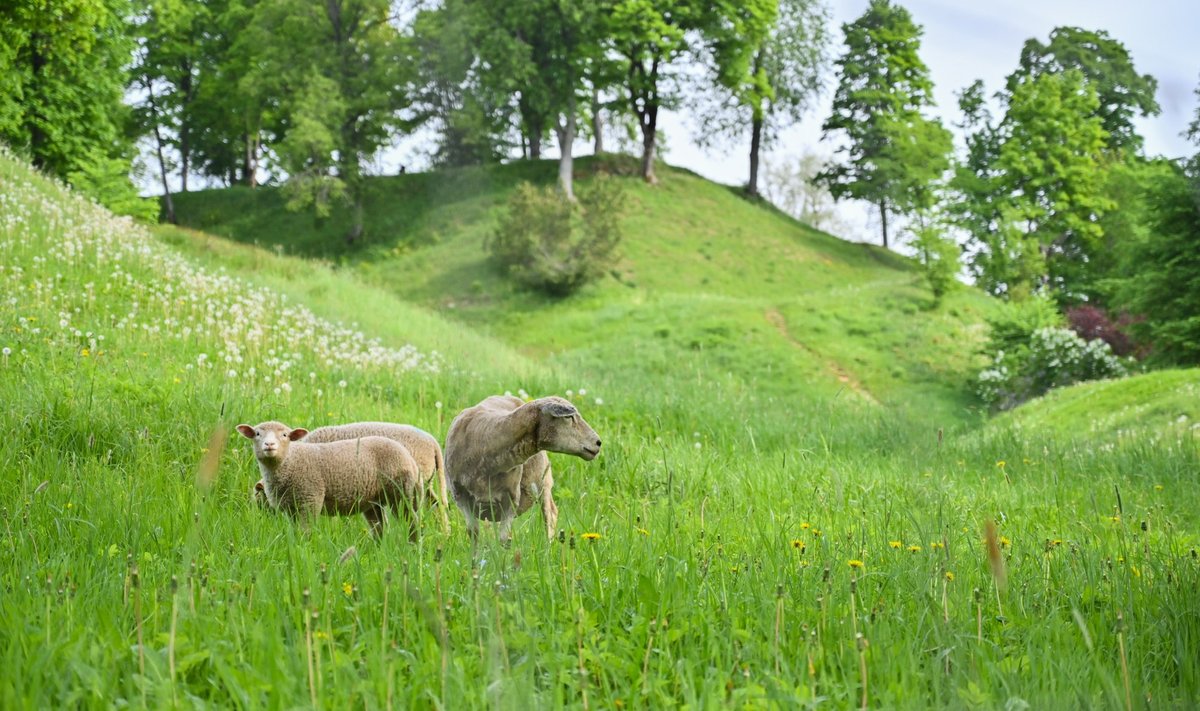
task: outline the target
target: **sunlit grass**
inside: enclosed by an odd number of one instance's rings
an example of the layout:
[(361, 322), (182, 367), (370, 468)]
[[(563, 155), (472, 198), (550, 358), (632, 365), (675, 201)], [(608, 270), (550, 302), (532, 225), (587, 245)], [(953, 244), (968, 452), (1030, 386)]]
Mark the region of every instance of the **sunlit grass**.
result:
[[(982, 438), (948, 427), (942, 437), (922, 418), (820, 391), (803, 399), (764, 394), (696, 357), (672, 372), (574, 372), (568, 359), (549, 369), (505, 349), (499, 362), (470, 357), (471, 332), (430, 314), (391, 320), (376, 312), (417, 313), (336, 270), (286, 275), (287, 262), (261, 256), (261, 282), (203, 292), (196, 268), (175, 273), (158, 266), (173, 253), (142, 231), (113, 222), (2, 156), (0, 348), (0, 467), (0, 707), (261, 706), (507, 708), (807, 707), (893, 707), (1126, 708), (1126, 683), (1133, 706), (1185, 707), (1200, 700), (1200, 597), (1198, 453), (1191, 434), (1118, 442), (1057, 439), (1032, 430), (999, 428)], [(373, 543), (361, 518), (321, 519), (310, 533), (250, 505), (249, 491), (258, 474), (247, 445), (218, 436), (238, 421), (278, 418), (296, 426), (375, 418), (408, 421), (442, 435), (456, 409), (496, 391), (523, 389), (534, 395), (568, 392), (606, 442), (594, 463), (554, 455), (562, 536), (548, 542), (535, 514), (518, 520), (513, 548), (502, 548), (489, 532), (473, 552), (456, 513), (449, 538), (430, 520), (414, 546), (395, 528)], [(291, 288), (290, 311), (303, 291), (313, 336), (289, 347), (288, 337), (222, 306), (243, 293), (270, 304)], [(231, 281), (255, 274), (216, 247), (199, 261), (212, 270), (228, 257)], [(984, 545), (986, 522), (995, 520), (1000, 586)], [(410, 353), (412, 361), (333, 356), (329, 353)], [(236, 346), (242, 362), (223, 362)]]

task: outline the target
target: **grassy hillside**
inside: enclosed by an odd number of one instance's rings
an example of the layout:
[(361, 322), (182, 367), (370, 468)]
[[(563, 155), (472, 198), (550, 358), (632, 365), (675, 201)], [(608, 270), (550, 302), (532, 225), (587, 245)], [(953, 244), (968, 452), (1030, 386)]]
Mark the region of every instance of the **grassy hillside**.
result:
[(1012, 428), (1065, 439), (1075, 438), (1107, 443), (1161, 439), (1165, 442), (1193, 439), (1200, 430), (1200, 369), (1158, 371), (1117, 380), (1084, 383), (1056, 390), (995, 419), (988, 427), (993, 431)]
[[(193, 193), (176, 198), (177, 215), (184, 224), (301, 256), (330, 258), (350, 265), (361, 278), (409, 300), (438, 309), (527, 353), (550, 358), (587, 377), (623, 382), (640, 372), (650, 372), (672, 389), (718, 376), (735, 388), (779, 401), (804, 401), (834, 397), (906, 411), (929, 431), (968, 420), (976, 404), (965, 388), (989, 301), (965, 288), (935, 311), (920, 277), (906, 259), (880, 248), (846, 242), (808, 228), (774, 210), (687, 172), (664, 168), (660, 186), (650, 188), (635, 178), (624, 177), (627, 200), (622, 258), (611, 276), (570, 299), (554, 300), (516, 289), (487, 262), (482, 244), (517, 181), (552, 182), (555, 165), (549, 161), (374, 179), (369, 200), (366, 243), (350, 250), (336, 233), (345, 216), (337, 213), (321, 222), (285, 210), (279, 191), (235, 189)], [(581, 187), (599, 169), (621, 173), (626, 166), (619, 157), (579, 162)]]
[[(0, 472), (0, 708), (226, 707), (427, 708), (793, 708), (810, 706), (904, 708), (1126, 708), (1126, 699), (1184, 709), (1200, 698), (1199, 500), (1196, 447), (1164, 447), (1136, 437), (1106, 449), (1018, 431), (984, 441), (948, 433), (942, 442), (888, 408), (838, 395), (789, 399), (756, 389), (767, 379), (727, 373), (699, 355), (661, 375), (575, 348), (562, 357), (533, 347), (509, 348), (502, 328), (487, 336), (373, 287), (370, 269), (336, 269), (174, 228), (155, 234), (110, 216), (0, 154)], [(535, 515), (518, 519), (513, 548), (501, 548), (490, 533), (472, 550), (457, 514), (449, 538), (430, 525), (415, 545), (394, 529), (373, 543), (362, 519), (323, 519), (309, 532), (249, 505), (248, 490), (258, 474), (245, 443), (225, 440), (236, 422), (278, 418), (294, 425), (374, 418), (406, 420), (443, 436), (452, 412), (502, 388), (572, 395), (606, 444), (594, 463), (553, 454), (562, 537), (548, 542)], [(997, 520), (1004, 579), (994, 577), (980, 538), (984, 520)], [(683, 293), (677, 297), (702, 318), (701, 295)]]

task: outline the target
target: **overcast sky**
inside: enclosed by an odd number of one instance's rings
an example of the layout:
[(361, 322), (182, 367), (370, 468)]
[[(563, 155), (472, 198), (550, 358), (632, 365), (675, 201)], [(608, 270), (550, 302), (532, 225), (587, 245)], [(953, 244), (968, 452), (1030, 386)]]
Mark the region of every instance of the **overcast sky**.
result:
[[(935, 83), (936, 112), (948, 127), (959, 118), (955, 93), (977, 79), (984, 80), (989, 94), (1002, 87), (1004, 77), (1016, 67), (1024, 41), (1034, 36), (1045, 42), (1054, 27), (1068, 25), (1107, 32), (1128, 48), (1138, 72), (1157, 78), (1161, 115), (1137, 121), (1148, 154), (1175, 157), (1196, 152), (1182, 136), (1199, 103), (1193, 91), (1200, 82), (1200, 0), (1143, 0), (1139, 2), (1068, 0), (995, 0), (991, 2), (957, 2), (953, 0), (901, 0), (924, 31), (920, 53)], [(726, 184), (743, 184), (748, 176), (747, 147), (740, 146), (726, 154), (698, 149), (690, 140), (694, 130), (685, 112), (670, 112), (660, 120), (670, 148), (666, 160)], [(804, 121), (766, 151), (770, 159), (796, 155), (810, 148), (829, 155), (835, 146), (821, 141), (820, 124), (829, 115), (833, 77), (822, 101)], [(853, 21), (865, 11), (869, 0), (829, 0), (833, 18), (833, 56), (840, 56), (843, 46), (842, 24)], [(853, 240), (876, 240), (874, 215), (848, 205), (841, 213)]]

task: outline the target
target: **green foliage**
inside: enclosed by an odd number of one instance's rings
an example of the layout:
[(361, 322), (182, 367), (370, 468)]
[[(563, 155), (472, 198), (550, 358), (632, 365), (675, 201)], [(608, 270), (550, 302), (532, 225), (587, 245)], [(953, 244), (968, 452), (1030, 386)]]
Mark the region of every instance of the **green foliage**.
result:
[(1108, 344), (1099, 339), (1085, 341), (1064, 325), (1064, 320), (1053, 301), (1043, 295), (1017, 302), (1012, 302), (988, 320), (989, 336), (986, 351), (991, 363), (978, 374), (976, 385), (980, 397), (994, 409), (1009, 409), (1051, 390), (1077, 382), (1126, 375), (1126, 365), (1113, 354)]
[(1200, 251), (1197, 247), (1200, 236), (1200, 170), (1193, 169), (1189, 172), (1176, 170), (1160, 175), (1149, 184), (1148, 206), (1151, 214), (1149, 234), (1130, 248), (1124, 262), (1128, 271), (1124, 278), (1119, 280), (1115, 299), (1124, 308), (1146, 317), (1145, 321), (1134, 326), (1140, 337), (1152, 344), (1156, 358), (1169, 362), (1191, 365), (1200, 362)]
[(924, 276), (932, 292), (935, 304), (940, 304), (944, 296), (958, 284), (957, 277), (960, 267), (961, 250), (956, 241), (947, 234), (945, 225), (935, 220), (926, 220), (911, 229), (912, 237), (910, 244), (915, 251)]
[(129, 197), (134, 191), (127, 176), (120, 186), (119, 174), (129, 174), (132, 142), (127, 135), (128, 109), (122, 103), (127, 64), (134, 44), (127, 24), (132, 7), (127, 0), (21, 0), (5, 4), (0, 11), (0, 140), (31, 159), (35, 166), (64, 179), (72, 178), (94, 198), (114, 201), (112, 205), (124, 211), (138, 211)]
[(69, 184), (78, 191), (95, 199), (116, 214), (135, 217), (150, 222), (157, 221), (160, 212), (156, 199), (141, 197), (129, 179), (129, 158), (113, 158), (95, 149), (88, 154), (79, 158), (76, 166), (66, 177)]
[(933, 185), (949, 166), (951, 135), (938, 121), (925, 118), (921, 111), (932, 105), (932, 85), (928, 69), (919, 56), (921, 30), (907, 10), (886, 0), (873, 0), (866, 11), (857, 21), (844, 25), (846, 50), (836, 62), (839, 81), (831, 114), (822, 127), (826, 134), (843, 131), (848, 142), (835, 152), (846, 156), (819, 176), (836, 198), (863, 199), (879, 207), (885, 248), (888, 242), (887, 216), (890, 211), (905, 214), (933, 205)]
[(614, 252), (622, 237), (620, 222), (623, 198), (620, 182), (604, 177), (597, 177), (576, 203), (557, 190), (536, 187), (529, 183), (519, 185), (508, 202), (507, 211), (486, 246), (493, 260), (522, 284), (555, 296), (566, 296), (605, 273), (611, 264)]
[(1113, 206), (1105, 194), (1104, 149), (1105, 134), (1099, 118), (1093, 115), (1097, 106), (1096, 95), (1077, 70), (1060, 75), (1044, 74), (1018, 85), (1007, 99), (1004, 119), (994, 127), (982, 103), (982, 84), (975, 84), (959, 97), (967, 128), (972, 131), (965, 160), (959, 164), (952, 186), (961, 199), (953, 210), (975, 246), (970, 267), (979, 284), (990, 293), (1016, 298), (1047, 285), (1065, 298), (1077, 298), (1094, 277), (1089, 271), (1089, 260), (1101, 247), (1102, 231), (1098, 219)]
[[(707, 24), (705, 43), (718, 90), (716, 99), (701, 108), (699, 142), (707, 144), (749, 136), (751, 173), (747, 192), (752, 195), (758, 194), (759, 151), (776, 139), (780, 131), (800, 120), (820, 91), (828, 62), (828, 8), (819, 0), (772, 0), (755, 3), (735, 3), (733, 9), (724, 8), (727, 19), (717, 18)], [(715, 4), (714, 11), (724, 7)]]
[(1104, 31), (1090, 31), (1075, 27), (1057, 27), (1050, 34), (1049, 42), (1044, 44), (1035, 38), (1027, 40), (1022, 50), (1018, 69), (1007, 78), (1007, 89), (1012, 94), (1020, 84), (1047, 74), (1060, 74), (1077, 69), (1098, 98), (1097, 104), (1088, 115), (1098, 117), (1105, 134), (1106, 146), (1117, 151), (1139, 151), (1143, 140), (1132, 123), (1135, 113), (1143, 117), (1156, 115), (1161, 111), (1155, 97), (1158, 82), (1150, 74), (1139, 75), (1125, 46)]

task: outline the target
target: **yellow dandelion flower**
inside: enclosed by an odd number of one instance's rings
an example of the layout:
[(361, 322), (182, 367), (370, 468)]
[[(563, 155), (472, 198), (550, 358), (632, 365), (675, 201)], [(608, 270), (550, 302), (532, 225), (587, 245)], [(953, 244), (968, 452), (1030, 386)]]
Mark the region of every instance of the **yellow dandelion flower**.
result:
[(954, 573), (950, 571), (946, 571), (945, 574), (945, 580), (948, 581), (953, 581), (955, 577)]
[(325, 640), (329, 638), (329, 634), (322, 630), (318, 630), (314, 636), (317, 640)]
[(793, 539), (791, 542), (791, 547), (798, 549), (803, 553), (806, 548), (805, 542), (799, 539)]
[(649, 536), (649, 531), (647, 529), (643, 528), (635, 528), (636, 532), (641, 535), (645, 536)]
[(1001, 469), (1004, 469), (1006, 466), (1006, 461), (1004, 460), (999, 460), (996, 462), (996, 466)]
[(1108, 517), (1111, 522), (1115, 523), (1119, 523), (1121, 522), (1121, 518), (1119, 514), (1118, 515), (1114, 515), (1110, 517)]
[(889, 542), (889, 546), (894, 549), (900, 549), (903, 545), (901, 541), (893, 540)]
[(1156, 484), (1154, 487), (1155, 492), (1156, 491), (1162, 491), (1164, 487), (1160, 484)]
[(351, 583), (345, 581), (342, 586), (343, 593), (347, 596), (351, 595), (353, 591), (353, 587)]
[(918, 545), (911, 545), (906, 549), (910, 552), (920, 552), (922, 549), (922, 547)]
[(594, 532), (586, 532), (582, 534), (581, 538), (585, 540), (593, 541), (597, 540), (601, 538), (601, 534)]
[(1131, 571), (1135, 577), (1141, 577), (1141, 573), (1139, 569), (1135, 566), (1131, 566)]
[(930, 543), (931, 549), (936, 550), (940, 550), (945, 548), (944, 543), (940, 541), (935, 541)]
[(1061, 546), (1063, 542), (1062, 539), (1054, 539), (1050, 541), (1050, 545), (1054, 547), (1056, 547)]
[(73, 508), (73, 503), (68, 502), (66, 506), (67, 509), (69, 509)]
[(1006, 548), (1011, 546), (1011, 540), (1007, 537), (1002, 535), (998, 537), (1000, 546)]
[(800, 526), (801, 529), (804, 530), (811, 528), (811, 524), (807, 522), (803, 522)]
[(859, 569), (864, 568), (864, 562), (861, 560), (855, 559), (851, 559), (847, 561), (848, 566), (852, 568)]
[(801, 560), (800, 565), (801, 568), (805, 568), (810, 567), (810, 563), (807, 561), (802, 561)]
[(81, 357), (88, 357), (90, 352), (88, 348), (83, 348), (80, 353)]
[(811, 531), (812, 535), (816, 537), (820, 537), (823, 533), (819, 530), (814, 528)]

